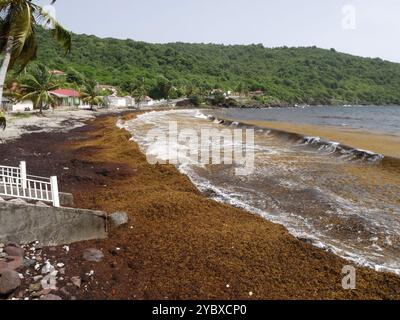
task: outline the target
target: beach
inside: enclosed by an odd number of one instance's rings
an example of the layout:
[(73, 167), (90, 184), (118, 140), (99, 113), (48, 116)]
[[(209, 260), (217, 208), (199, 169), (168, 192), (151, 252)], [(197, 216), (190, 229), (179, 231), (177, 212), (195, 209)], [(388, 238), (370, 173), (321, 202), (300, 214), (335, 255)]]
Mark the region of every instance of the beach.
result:
[[(277, 121), (256, 121), (248, 120), (244, 123), (266, 128), (295, 133), (308, 136), (321, 137), (327, 140), (336, 142), (356, 148), (367, 150), (388, 156), (400, 158), (400, 136), (372, 133), (366, 131), (356, 130), (344, 127), (324, 127), (307, 124), (300, 124)], [(229, 119), (235, 121), (238, 119)]]
[[(43, 249), (46, 253), (67, 264), (65, 281), (74, 276), (84, 275), (93, 269), (94, 275), (93, 280), (87, 280), (81, 289), (75, 288), (70, 290), (72, 295), (79, 299), (308, 299), (400, 299), (400, 278), (392, 273), (377, 272), (371, 269), (357, 266), (357, 290), (343, 290), (342, 285), (342, 268), (351, 262), (296, 238), (283, 227), (246, 211), (212, 200), (198, 190), (192, 182), (173, 165), (150, 165), (137, 144), (131, 140), (131, 134), (115, 125), (121, 116), (113, 115), (103, 115), (67, 132), (38, 132), (23, 136), (19, 139), (0, 145), (1, 160), (4, 165), (15, 165), (22, 158), (27, 161), (30, 171), (40, 175), (56, 174), (59, 178), (61, 191), (74, 193), (76, 207), (101, 210), (111, 213), (124, 210), (129, 216), (129, 225), (109, 230), (109, 239), (72, 244), (67, 254), (61, 247)], [(106, 254), (102, 263), (93, 263), (82, 260), (82, 252), (88, 248), (98, 248)], [(122, 116), (126, 120), (136, 117), (136, 112)]]

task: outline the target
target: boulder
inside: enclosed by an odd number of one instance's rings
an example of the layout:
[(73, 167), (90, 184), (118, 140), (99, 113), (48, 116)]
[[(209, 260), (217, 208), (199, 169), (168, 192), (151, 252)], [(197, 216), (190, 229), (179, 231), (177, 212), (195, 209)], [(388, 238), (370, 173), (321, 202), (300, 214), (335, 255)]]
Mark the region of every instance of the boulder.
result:
[(110, 218), (111, 224), (116, 227), (124, 225), (128, 223), (129, 219), (128, 214), (124, 212), (115, 212), (109, 216)]
[(1, 260), (0, 263), (0, 273), (5, 271), (7, 270), (11, 270), (13, 271), (21, 269), (23, 266), (23, 258), (21, 257), (8, 257), (4, 260)]
[(25, 251), (23, 248), (17, 247), (12, 245), (8, 245), (8, 246), (4, 248), (4, 252), (8, 254), (9, 256), (16, 257), (24, 257)]
[(104, 256), (103, 252), (97, 249), (91, 248), (89, 249), (85, 249), (83, 253), (83, 257), (86, 261), (93, 262), (101, 262), (104, 257)]
[(21, 280), (18, 273), (14, 271), (10, 270), (6, 270), (0, 274), (0, 295), (2, 296), (6, 296), (12, 293), (18, 288), (19, 288), (21, 284)]

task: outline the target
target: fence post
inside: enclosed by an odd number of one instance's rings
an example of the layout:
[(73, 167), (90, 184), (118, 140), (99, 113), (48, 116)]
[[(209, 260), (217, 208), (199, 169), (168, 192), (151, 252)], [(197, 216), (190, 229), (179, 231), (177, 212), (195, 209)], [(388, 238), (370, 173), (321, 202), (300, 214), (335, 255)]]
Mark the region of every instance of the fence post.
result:
[(51, 191), (53, 203), (54, 208), (55, 207), (60, 207), (60, 202), (59, 198), (58, 185), (57, 177), (56, 176), (52, 176), (50, 177), (51, 187)]
[(21, 161), (20, 164), (20, 172), (21, 186), (24, 190), (25, 189), (27, 188), (27, 176), (26, 163), (25, 161)]

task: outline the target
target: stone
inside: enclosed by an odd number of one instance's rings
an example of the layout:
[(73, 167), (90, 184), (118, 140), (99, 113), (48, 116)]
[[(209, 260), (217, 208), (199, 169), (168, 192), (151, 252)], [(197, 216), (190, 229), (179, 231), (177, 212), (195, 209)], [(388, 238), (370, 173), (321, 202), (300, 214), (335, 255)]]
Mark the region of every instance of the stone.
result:
[(56, 267), (57, 266), (58, 268), (62, 268), (66, 265), (63, 263), (57, 263)]
[(47, 275), (41, 280), (41, 285), (44, 290), (57, 290), (57, 281), (56, 276), (52, 273)]
[(42, 296), (45, 295), (49, 294), (51, 291), (50, 289), (46, 289), (46, 290), (39, 291), (37, 292), (33, 292), (31, 295), (32, 298), (37, 298)]
[(18, 288), (21, 286), (21, 280), (18, 273), (14, 271), (10, 270), (6, 270), (0, 274), (0, 295), (5, 296), (6, 296), (12, 293)]
[(115, 212), (109, 216), (111, 221), (112, 225), (117, 227), (120, 226), (127, 224), (129, 222), (129, 218), (127, 213), (123, 212)]
[(91, 248), (89, 249), (85, 249), (83, 253), (83, 257), (86, 261), (93, 262), (101, 262), (104, 257), (104, 256), (103, 252), (97, 249)]
[(21, 257), (8, 257), (5, 260), (1, 261), (0, 262), (0, 273), (6, 270), (11, 270), (13, 271), (21, 269), (23, 266), (23, 258)]
[(4, 248), (4, 252), (8, 254), (9, 256), (16, 257), (24, 257), (25, 251), (23, 248), (12, 246), (8, 246)]
[(46, 261), (44, 266), (42, 267), (41, 272), (43, 274), (48, 274), (54, 271), (55, 270), (54, 265), (53, 267), (49, 261)]
[(34, 276), (33, 279), (35, 282), (40, 280), (44, 278), (43, 277), (42, 275), (37, 275), (39, 276)]
[(36, 263), (36, 261), (32, 259), (24, 259), (23, 262), (24, 267), (29, 268), (35, 265)]
[(74, 285), (79, 288), (81, 287), (82, 282), (80, 277), (76, 276), (77, 277), (71, 277), (71, 281), (73, 284)]
[(4, 243), (0, 243), (0, 248), (4, 248), (5, 247)]
[(0, 253), (0, 259), (6, 258), (8, 255), (7, 253), (1, 252)]
[(29, 292), (36, 292), (41, 290), (42, 288), (42, 287), (41, 283), (33, 283), (35, 284), (30, 284), (29, 289), (28, 288)]
[(39, 299), (42, 300), (51, 300), (55, 301), (58, 300), (62, 300), (62, 298), (60, 296), (52, 294), (48, 294), (43, 296)]

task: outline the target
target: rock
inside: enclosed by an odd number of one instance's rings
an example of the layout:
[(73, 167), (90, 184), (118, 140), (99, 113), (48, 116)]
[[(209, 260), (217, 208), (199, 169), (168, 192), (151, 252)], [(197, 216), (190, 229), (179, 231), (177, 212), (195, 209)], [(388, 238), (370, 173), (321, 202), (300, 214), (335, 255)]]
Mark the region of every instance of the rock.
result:
[(10, 270), (6, 270), (0, 274), (0, 295), (5, 296), (9, 295), (10, 294), (16, 290), (21, 284), (21, 280), (18, 273), (14, 271)]
[(0, 243), (0, 248), (4, 248), (5, 247), (4, 243)]
[(36, 263), (36, 261), (32, 259), (24, 259), (23, 262), (24, 267), (29, 268), (35, 265)]
[(80, 288), (82, 283), (81, 278), (77, 276), (75, 277), (71, 277), (71, 281), (76, 287)]
[(12, 246), (8, 246), (4, 248), (4, 252), (8, 254), (9, 256), (16, 257), (24, 257), (25, 251), (23, 248)]
[(127, 224), (129, 221), (128, 214), (124, 212), (115, 212), (109, 216), (111, 221), (112, 225), (116, 227)]
[(40, 300), (51, 300), (55, 301), (57, 300), (61, 300), (63, 299), (59, 296), (52, 294), (47, 294), (40, 298)]
[(41, 272), (43, 274), (47, 274), (53, 272), (55, 270), (54, 265), (53, 267), (49, 261), (46, 261), (44, 266), (42, 267)]
[(35, 284), (30, 284), (29, 289), (28, 288), (29, 292), (36, 292), (41, 290), (42, 288), (42, 287), (41, 283), (33, 283)]
[(104, 258), (104, 254), (100, 250), (92, 248), (90, 249), (86, 249), (83, 253), (83, 257), (86, 261), (93, 262), (100, 262)]
[(23, 258), (21, 257), (7, 257), (6, 260), (0, 261), (0, 273), (6, 270), (11, 270), (13, 271), (21, 269), (23, 266)]
[(0, 253), (0, 259), (6, 258), (8, 255), (7, 253), (1, 252)]
[(60, 268), (59, 271), (61, 275), (65, 275), (65, 268)]
[(41, 285), (44, 290), (57, 290), (57, 278), (56, 280), (57, 271), (55, 271), (45, 276), (41, 281)]
[(62, 268), (66, 265), (63, 263), (57, 263), (56, 267), (57, 266), (58, 268)]
[(34, 276), (33, 279), (35, 282), (40, 280), (44, 278), (43, 277), (42, 275), (37, 275), (39, 276)]
[(45, 290), (44, 290), (37, 292), (33, 292), (31, 295), (32, 299), (33, 298), (41, 297), (41, 296), (49, 294), (52, 291), (49, 289)]

